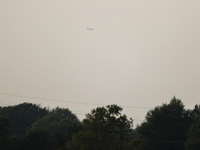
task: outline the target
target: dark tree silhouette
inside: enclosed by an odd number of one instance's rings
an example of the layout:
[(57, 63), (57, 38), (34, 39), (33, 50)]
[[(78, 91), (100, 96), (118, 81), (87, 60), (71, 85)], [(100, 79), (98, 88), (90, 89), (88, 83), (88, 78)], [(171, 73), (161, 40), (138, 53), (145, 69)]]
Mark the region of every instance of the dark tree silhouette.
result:
[(33, 104), (29, 103), (25, 103), (21, 104), (13, 106), (4, 107), (0, 109), (0, 115), (5, 115), (6, 113), (10, 122), (9, 133), (9, 135), (17, 135), (22, 136), (20, 135), (25, 135), (28, 130), (30, 129), (31, 125), (32, 124), (37, 120), (45, 116), (48, 112), (46, 109), (47, 108), (42, 108), (38, 105)]
[(164, 104), (161, 106), (156, 107), (152, 110), (148, 111), (147, 115), (146, 116), (146, 121), (141, 124), (141, 125), (137, 127), (137, 131), (142, 139), (144, 139), (146, 147), (144, 145), (143, 149), (148, 149), (161, 150), (159, 149), (168, 150), (183, 150), (184, 148), (184, 143), (186, 140), (186, 135), (190, 126), (192, 122), (192, 118), (190, 116), (190, 111), (185, 109), (184, 110), (184, 105), (181, 101), (181, 100), (177, 99), (174, 97), (170, 102), (169, 104)]

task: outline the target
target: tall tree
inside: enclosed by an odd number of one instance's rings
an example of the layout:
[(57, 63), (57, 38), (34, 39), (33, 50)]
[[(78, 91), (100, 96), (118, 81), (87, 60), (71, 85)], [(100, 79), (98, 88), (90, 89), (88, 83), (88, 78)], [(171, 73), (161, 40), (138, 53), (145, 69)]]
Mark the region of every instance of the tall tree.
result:
[(195, 150), (199, 149), (200, 145), (200, 105), (195, 105), (194, 109), (192, 110), (191, 115), (193, 119), (193, 123), (190, 128), (187, 134), (188, 139), (187, 140), (186, 145), (185, 143), (186, 150)]
[(57, 144), (56, 139), (56, 137), (51, 133), (44, 129), (37, 129), (35, 130), (31, 130), (27, 133), (26, 138), (28, 139), (29, 143), (29, 150), (55, 150), (57, 147), (56, 142)]
[(8, 132), (8, 128), (10, 124), (8, 119), (7, 116), (5, 116), (1, 115), (0, 118), (0, 148), (2, 149), (6, 147), (6, 144), (8, 140), (7, 138)]
[(181, 101), (181, 100), (177, 99), (174, 97), (170, 102), (169, 104), (164, 104), (161, 106), (156, 107), (152, 110), (148, 111), (147, 115), (146, 116), (146, 121), (141, 124), (141, 125), (137, 127), (137, 131), (142, 139), (144, 139), (146, 144), (145, 143), (146, 147), (144, 145), (143, 149), (148, 149), (161, 150), (159, 149), (168, 150), (183, 150), (184, 148), (184, 143), (186, 140), (186, 135), (190, 126), (192, 122), (192, 118), (190, 116), (190, 111), (185, 109), (184, 110), (184, 105)]
[[(133, 121), (132, 119), (128, 120), (126, 115), (121, 115), (122, 108), (116, 105), (109, 105), (105, 107), (96, 107), (98, 108), (92, 110), (91, 113), (90, 113), (86, 115), (86, 119), (83, 120), (83, 124), (84, 130), (76, 134), (74, 134), (73, 139), (72, 141), (68, 143), (67, 148), (73, 150), (77, 149), (86, 150), (90, 149), (91, 150), (115, 150), (119, 148), (120, 148), (120, 137), (124, 135), (120, 134), (120, 129), (121, 127), (121, 131), (128, 130), (132, 129)], [(119, 125), (121, 124), (122, 126)]]
[(1, 115), (0, 118), (0, 138), (3, 138), (7, 136), (9, 130), (8, 129), (8, 128), (10, 124), (7, 116), (5, 116)]
[(200, 147), (200, 128), (195, 125), (192, 125), (190, 128), (190, 129), (187, 134), (188, 138), (186, 143), (185, 145), (185, 149), (188, 150), (198, 150)]
[(37, 120), (45, 116), (48, 112), (46, 109), (47, 108), (41, 108), (40, 105), (33, 104), (29, 103), (25, 103), (21, 104), (13, 106), (4, 107), (0, 109), (0, 115), (5, 115), (6, 113), (10, 122), (9, 133), (9, 135), (25, 135), (28, 130), (30, 129), (31, 125), (32, 124)]
[(74, 124), (80, 124), (80, 122), (76, 116), (76, 115), (71, 112), (68, 108), (60, 108), (58, 107), (50, 111), (47, 115), (33, 123), (31, 129), (34, 130), (38, 128), (42, 129), (46, 129), (48, 131), (52, 133), (59, 132), (63, 133), (67, 133), (68, 129)]

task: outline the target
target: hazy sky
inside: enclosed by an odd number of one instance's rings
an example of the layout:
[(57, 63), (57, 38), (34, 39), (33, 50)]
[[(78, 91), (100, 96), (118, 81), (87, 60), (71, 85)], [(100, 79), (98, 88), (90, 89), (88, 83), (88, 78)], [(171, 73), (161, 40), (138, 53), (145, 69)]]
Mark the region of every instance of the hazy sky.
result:
[[(164, 103), (168, 103), (174, 95), (182, 100), (187, 108), (193, 108), (195, 104), (199, 104), (200, 100), (200, 0), (169, 0), (165, 1), (157, 0), (31, 0), (0, 0), (0, 105), (5, 106), (5, 105), (18, 104), (24, 102), (39, 103), (45, 107), (49, 106), (53, 108), (57, 106), (63, 107), (67, 107), (75, 113), (82, 120), (85, 114), (98, 106), (93, 104), (117, 104), (121, 106), (144, 107), (149, 108), (131, 108), (125, 107), (123, 112), (134, 119), (134, 123), (140, 123), (148, 110)], [(3, 93), (25, 96), (26, 97), (11, 96), (2, 94)], [(88, 28), (95, 28), (91, 31), (86, 29)], [(30, 97), (34, 97), (39, 99), (27, 98), (26, 96)], [(45, 100), (43, 99), (53, 99), (56, 101)], [(71, 102), (81, 102), (79, 103), (69, 103)], [(80, 104), (85, 102), (90, 104)]]

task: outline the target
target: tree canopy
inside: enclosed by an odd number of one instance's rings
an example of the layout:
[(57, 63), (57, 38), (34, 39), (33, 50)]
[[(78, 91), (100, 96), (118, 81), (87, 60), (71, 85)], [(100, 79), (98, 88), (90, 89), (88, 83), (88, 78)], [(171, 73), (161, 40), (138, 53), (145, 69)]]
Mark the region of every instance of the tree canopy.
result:
[(122, 108), (116, 105), (109, 105), (105, 107), (96, 107), (98, 108), (92, 110), (91, 113), (88, 113), (83, 121), (83, 124), (84, 130), (77, 133), (73, 135), (72, 141), (68, 143), (67, 148), (68, 149), (73, 150), (77, 149), (86, 150), (90, 149), (91, 150), (115, 150), (119, 148), (120, 146), (120, 127), (123, 131), (127, 130), (125, 131), (132, 129), (133, 121), (132, 119), (129, 120), (126, 115), (121, 115)]
[(162, 106), (158, 106), (156, 107), (152, 110), (148, 111), (146, 117), (146, 121), (141, 124), (141, 125), (137, 127), (137, 130), (141, 138), (145, 140), (145, 142), (146, 148), (144, 145), (143, 149), (150, 149), (161, 150), (159, 149), (168, 150), (172, 150), (174, 149), (179, 150), (183, 150), (184, 148), (184, 143), (186, 140), (186, 135), (190, 126), (192, 122), (192, 118), (190, 116), (190, 111), (185, 109), (184, 104), (180, 101), (182, 100), (177, 99), (174, 97), (170, 102), (169, 104), (163, 104)]
[(59, 132), (63, 133), (67, 133), (68, 129), (74, 124), (80, 124), (80, 122), (76, 116), (76, 115), (71, 112), (68, 108), (60, 108), (58, 107), (50, 111), (47, 115), (33, 123), (31, 129), (32, 130), (39, 128), (41, 129), (45, 129), (50, 132), (52, 133)]
[(28, 130), (30, 129), (31, 125), (32, 124), (37, 120), (45, 116), (48, 112), (46, 108), (41, 108), (40, 105), (33, 104), (29, 103), (24, 103), (22, 104), (16, 105), (14, 106), (4, 107), (0, 109), (0, 115), (4, 115), (7, 114), (7, 116), (10, 122), (9, 133), (9, 135), (25, 135)]
[(7, 116), (5, 116), (1, 115), (0, 118), (0, 138), (3, 138), (7, 136), (9, 130), (8, 129), (8, 128), (10, 124), (9, 120), (8, 120)]
[(193, 110), (187, 109), (186, 110), (182, 101), (174, 97), (171, 100), (169, 104), (165, 103), (150, 110), (146, 114), (145, 120), (133, 130), (133, 120), (128, 118), (125, 114), (122, 114), (122, 108), (114, 104), (103, 107), (99, 107), (92, 109), (90, 113), (86, 114), (85, 118), (81, 123), (78, 119), (69, 109), (57, 107), (51, 110), (44, 108), (42, 108), (38, 105), (27, 103), (20, 104), (16, 106), (2, 107), (0, 109), (0, 148), (3, 149), (17, 150), (34, 149), (48, 149), (71, 150), (119, 150), (161, 150), (159, 149), (168, 150), (195, 150), (199, 149), (200, 143), (200, 105), (195, 105)]
[(187, 139), (188, 137), (186, 144), (185, 143), (186, 150), (195, 150), (199, 149), (200, 145), (200, 105), (195, 105), (194, 109), (192, 110), (191, 115), (193, 119), (192, 125), (191, 126), (187, 134)]

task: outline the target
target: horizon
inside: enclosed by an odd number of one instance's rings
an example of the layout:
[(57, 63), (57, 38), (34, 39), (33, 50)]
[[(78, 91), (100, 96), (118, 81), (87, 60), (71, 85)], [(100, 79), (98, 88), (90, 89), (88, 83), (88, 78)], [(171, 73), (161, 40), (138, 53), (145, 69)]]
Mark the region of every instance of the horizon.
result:
[[(121, 106), (147, 107), (152, 108), (163, 103), (167, 103), (175, 96), (183, 101), (187, 109), (191, 109), (200, 102), (200, 82), (199, 78), (200, 74), (200, 16), (200, 1), (196, 0), (188, 1), (184, 0), (180, 1), (164, 1), (154, 0), (150, 1), (146, 0), (142, 1), (130, 0), (125, 1), (115, 0), (108, 1), (104, 0), (68, 1), (62, 0), (58, 1), (38, 0), (33, 1), (19, 0), (13, 1), (0, 1), (0, 17), (1, 21), (0, 28), (0, 94), (0, 103), (11, 104), (17, 104), (26, 101), (33, 103), (39, 103), (43, 106), (49, 106), (53, 108), (57, 106), (62, 107), (66, 107), (72, 110), (80, 111), (78, 117), (83, 118), (82, 112), (89, 112), (96, 105), (84, 105), (80, 103), (99, 104), (116, 104)], [(134, 124), (141, 123), (148, 109), (142, 108), (130, 108), (126, 107), (123, 111), (128, 116), (139, 116)], [(60, 100), (62, 101), (47, 101), (36, 98)], [(90, 28), (94, 30), (86, 30)], [(69, 101), (74, 103), (67, 103)]]

